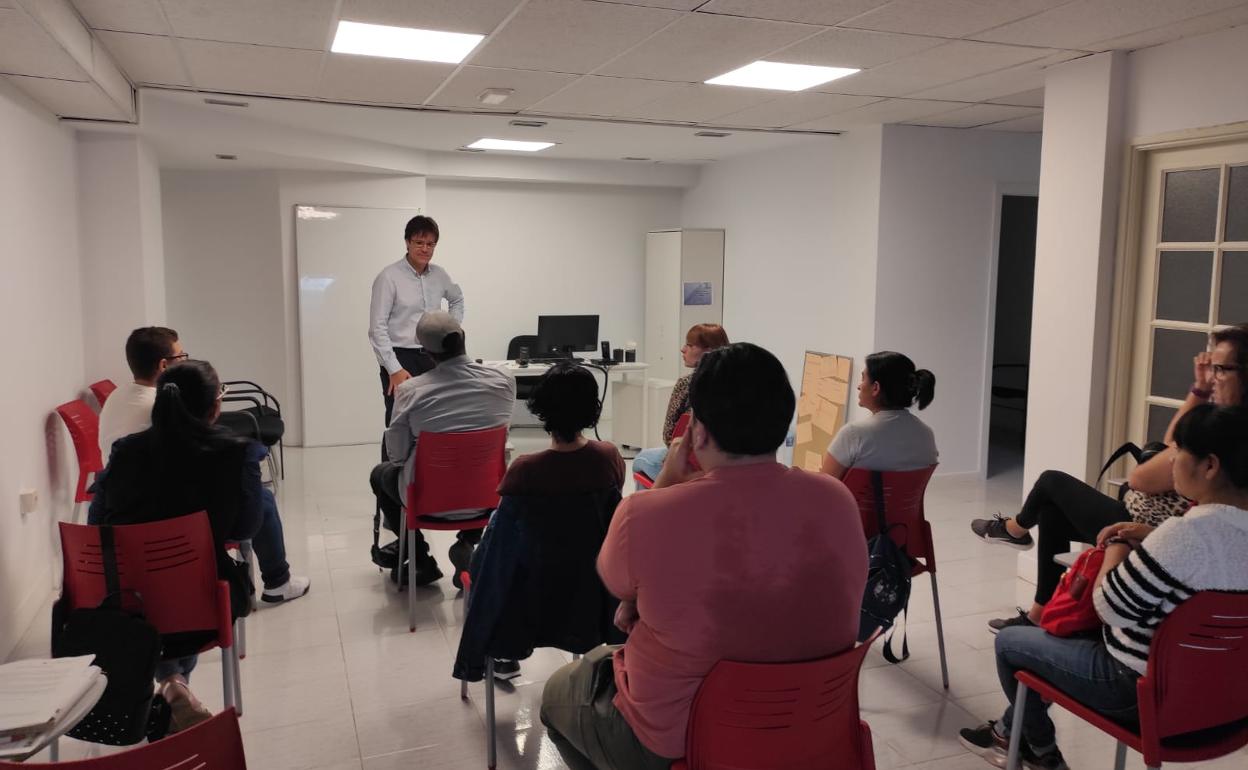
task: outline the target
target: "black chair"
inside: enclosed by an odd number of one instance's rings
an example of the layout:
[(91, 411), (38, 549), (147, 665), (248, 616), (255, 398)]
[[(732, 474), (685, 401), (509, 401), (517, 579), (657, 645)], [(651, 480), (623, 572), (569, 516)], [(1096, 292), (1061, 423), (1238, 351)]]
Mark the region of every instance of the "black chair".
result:
[[(531, 358), (536, 351), (538, 340), (538, 335), (519, 335), (512, 338), (508, 346), (507, 359), (514, 361), (521, 357), (521, 348), (527, 348), (527, 353), (524, 358)], [(517, 378), (517, 400), (524, 401), (529, 398), (535, 385), (534, 379), (527, 378)]]
[(222, 403), (251, 403), (250, 407), (227, 411), (223, 409), (218, 421), (223, 426), (239, 434), (253, 438), (271, 449), (277, 445), (280, 461), (280, 472), (270, 453), (270, 469), (273, 476), (284, 479), (284, 444), (283, 439), (285, 427), (278, 400), (254, 382), (243, 380), (225, 382), (229, 389)]

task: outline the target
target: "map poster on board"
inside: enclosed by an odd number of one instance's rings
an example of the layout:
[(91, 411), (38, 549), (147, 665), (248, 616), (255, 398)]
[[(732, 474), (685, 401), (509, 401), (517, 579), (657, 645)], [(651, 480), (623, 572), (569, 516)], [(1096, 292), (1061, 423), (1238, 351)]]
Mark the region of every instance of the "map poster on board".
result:
[(804, 357), (803, 372), (797, 407), (796, 435), (793, 456), (793, 466), (817, 472), (821, 469), (824, 454), (834, 437), (846, 420), (852, 372), (852, 358), (807, 350)]

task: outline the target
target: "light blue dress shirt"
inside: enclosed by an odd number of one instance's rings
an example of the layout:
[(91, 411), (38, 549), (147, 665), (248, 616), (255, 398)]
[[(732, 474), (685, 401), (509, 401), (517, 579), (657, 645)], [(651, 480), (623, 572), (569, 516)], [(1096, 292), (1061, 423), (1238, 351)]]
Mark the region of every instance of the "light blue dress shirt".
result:
[(394, 347), (407, 348), (420, 347), (416, 337), (416, 326), (423, 313), (429, 310), (440, 310), (445, 297), (451, 315), (462, 323), (464, 315), (464, 299), (462, 290), (442, 267), (430, 262), (423, 274), (418, 273), (404, 257), (383, 269), (373, 282), (370, 309), (369, 338), (379, 363), (389, 374), (394, 374), (402, 368), (394, 352)]

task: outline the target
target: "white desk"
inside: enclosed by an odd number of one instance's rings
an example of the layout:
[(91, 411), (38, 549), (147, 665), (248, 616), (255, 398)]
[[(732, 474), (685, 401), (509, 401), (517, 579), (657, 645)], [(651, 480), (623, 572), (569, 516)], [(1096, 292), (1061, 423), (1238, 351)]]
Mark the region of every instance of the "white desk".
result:
[[(642, 384), (643, 398), (642, 410), (639, 418), (642, 426), (641, 431), (644, 446), (648, 446), (646, 442), (649, 408), (645, 385), (648, 364), (641, 362), (615, 363), (605, 369), (608, 373), (605, 385), (609, 390), (612, 379), (629, 380), (635, 378)], [(510, 360), (495, 361), (486, 360), (484, 364), (498, 368), (519, 379), (535, 379), (546, 373), (554, 364), (531, 362), (524, 367)], [(522, 403), (517, 402), (512, 421), (512, 426), (523, 426), (538, 425), (536, 421), (530, 422), (531, 417)], [(590, 364), (584, 359), (575, 359), (581, 363)]]

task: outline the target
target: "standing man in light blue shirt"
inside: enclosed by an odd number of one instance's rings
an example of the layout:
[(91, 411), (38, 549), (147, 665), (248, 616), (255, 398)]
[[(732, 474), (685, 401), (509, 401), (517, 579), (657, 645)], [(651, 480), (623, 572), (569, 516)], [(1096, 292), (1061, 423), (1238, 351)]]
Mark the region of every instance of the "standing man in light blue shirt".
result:
[(380, 366), (380, 377), (385, 405), (385, 425), (390, 426), (395, 390), (403, 381), (434, 368), (435, 361), (420, 345), (416, 337), (416, 325), (425, 312), (441, 310), (445, 298), (450, 314), (461, 323), (465, 314), (463, 292), (444, 269), (431, 263), (440, 235), (437, 223), (430, 217), (419, 215), (408, 221), (405, 230), (406, 253), (404, 258), (384, 268), (373, 282), (370, 310), (369, 338)]

